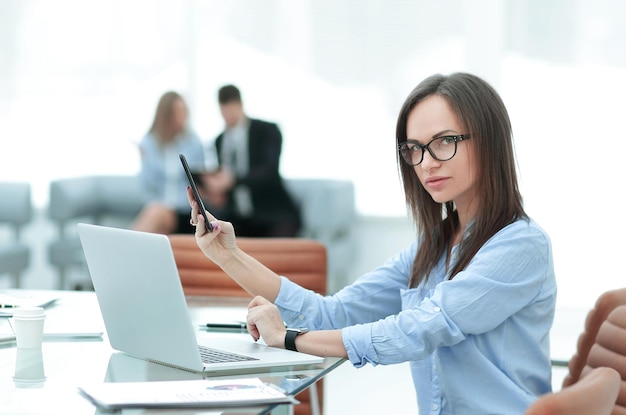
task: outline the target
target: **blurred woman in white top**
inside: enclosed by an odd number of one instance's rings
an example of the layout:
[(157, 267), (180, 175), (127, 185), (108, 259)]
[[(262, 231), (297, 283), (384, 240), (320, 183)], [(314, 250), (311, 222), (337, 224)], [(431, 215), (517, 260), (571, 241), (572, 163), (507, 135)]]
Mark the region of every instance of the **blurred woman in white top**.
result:
[(162, 95), (158, 103), (152, 126), (140, 142), (141, 162), (140, 178), (145, 195), (145, 204), (133, 223), (132, 229), (141, 231), (166, 234), (194, 232), (194, 228), (189, 225), (189, 206), (186, 194), (187, 180), (179, 159), (180, 152), (185, 155), (191, 169), (200, 171), (204, 169), (204, 154), (203, 145), (199, 137), (188, 125), (188, 108), (182, 96), (178, 92), (170, 91)]

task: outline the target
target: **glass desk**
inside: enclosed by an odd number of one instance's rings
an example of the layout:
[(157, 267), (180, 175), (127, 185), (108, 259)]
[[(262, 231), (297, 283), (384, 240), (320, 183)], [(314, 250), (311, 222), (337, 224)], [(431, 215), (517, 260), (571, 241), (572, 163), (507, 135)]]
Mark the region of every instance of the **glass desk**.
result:
[[(47, 291), (59, 294), (56, 303), (46, 308), (45, 336), (41, 352), (17, 349), (14, 341), (0, 341), (0, 414), (48, 414), (76, 415), (108, 413), (139, 414), (268, 414), (288, 414), (293, 412), (293, 405), (281, 405), (274, 407), (233, 408), (226, 410), (201, 409), (147, 410), (100, 411), (77, 391), (77, 387), (91, 383), (202, 379), (203, 375), (172, 368), (133, 357), (113, 350), (107, 340), (95, 293), (91, 292), (59, 291)], [(280, 387), (290, 395), (295, 395), (310, 387), (341, 364), (344, 360), (336, 358), (327, 358), (322, 364), (303, 367), (280, 367), (242, 372), (235, 371), (223, 372), (209, 378), (218, 379), (256, 377)], [(249, 338), (247, 333), (239, 331), (217, 332), (200, 329), (200, 324), (228, 313), (232, 316), (245, 315), (246, 299), (233, 299), (217, 297), (189, 297), (188, 302), (193, 323), (198, 326), (198, 337), (229, 336)], [(7, 317), (0, 317), (0, 336), (12, 333)]]

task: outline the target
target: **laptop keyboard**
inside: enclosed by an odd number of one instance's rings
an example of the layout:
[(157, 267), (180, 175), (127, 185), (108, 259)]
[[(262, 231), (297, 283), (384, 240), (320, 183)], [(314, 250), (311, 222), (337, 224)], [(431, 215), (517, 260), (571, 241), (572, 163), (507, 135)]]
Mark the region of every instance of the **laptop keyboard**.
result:
[(227, 352), (210, 348), (204, 346), (198, 345), (200, 352), (201, 358), (204, 363), (218, 363), (231, 362), (250, 361), (259, 360), (259, 359), (248, 356)]

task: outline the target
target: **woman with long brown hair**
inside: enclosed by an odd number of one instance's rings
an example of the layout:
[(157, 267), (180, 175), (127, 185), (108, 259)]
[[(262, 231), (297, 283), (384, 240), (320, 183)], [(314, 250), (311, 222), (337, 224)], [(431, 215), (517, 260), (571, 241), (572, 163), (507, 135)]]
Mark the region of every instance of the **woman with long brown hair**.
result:
[(179, 153), (185, 154), (191, 168), (200, 171), (204, 171), (204, 152), (201, 140), (188, 124), (188, 109), (184, 98), (176, 91), (167, 91), (159, 99), (152, 124), (149, 130), (140, 142), (141, 164), (140, 178), (145, 195), (146, 203), (132, 225), (135, 230), (165, 234), (194, 232), (188, 221), (188, 204), (185, 191), (186, 177), (180, 166)]
[[(203, 251), (254, 297), (249, 306), (248, 329), (255, 340), (261, 337), (267, 344), (322, 356), (346, 357), (355, 366), (410, 362), (420, 414), (521, 414), (535, 398), (551, 390), (549, 335), (554, 316), (556, 285), (549, 236), (525, 213), (518, 186), (510, 120), (501, 98), (488, 83), (471, 74), (457, 73), (448, 76), (434, 75), (421, 82), (408, 96), (398, 115), (395, 146), (407, 204), (418, 229), (415, 243), (334, 295), (324, 297), (299, 287), (283, 276), (278, 276), (238, 248), (231, 224), (211, 218), (217, 230), (207, 234), (195, 202), (188, 191), (196, 233), (196, 240)], [(283, 320), (293, 327), (309, 330), (290, 330), (284, 328)]]

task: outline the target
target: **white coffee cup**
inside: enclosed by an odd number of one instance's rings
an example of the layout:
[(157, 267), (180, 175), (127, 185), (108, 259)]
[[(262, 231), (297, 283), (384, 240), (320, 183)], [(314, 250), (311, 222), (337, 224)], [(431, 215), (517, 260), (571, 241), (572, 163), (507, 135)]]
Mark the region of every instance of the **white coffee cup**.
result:
[(13, 312), (13, 326), (16, 337), (17, 348), (31, 349), (34, 348), (41, 348), (42, 344), (45, 315), (45, 310), (41, 307), (18, 307)]

